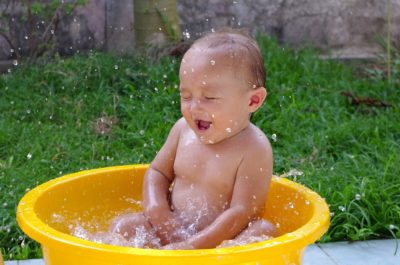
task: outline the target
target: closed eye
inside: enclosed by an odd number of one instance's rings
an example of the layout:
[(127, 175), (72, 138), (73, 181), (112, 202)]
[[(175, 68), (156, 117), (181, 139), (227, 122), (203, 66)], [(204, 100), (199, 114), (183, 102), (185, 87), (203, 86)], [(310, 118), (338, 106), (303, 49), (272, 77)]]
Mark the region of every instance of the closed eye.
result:
[(182, 100), (190, 100), (191, 98), (191, 96), (186, 94), (180, 93), (180, 96)]
[(207, 97), (206, 95), (205, 99), (208, 100), (215, 100), (219, 98), (213, 97)]

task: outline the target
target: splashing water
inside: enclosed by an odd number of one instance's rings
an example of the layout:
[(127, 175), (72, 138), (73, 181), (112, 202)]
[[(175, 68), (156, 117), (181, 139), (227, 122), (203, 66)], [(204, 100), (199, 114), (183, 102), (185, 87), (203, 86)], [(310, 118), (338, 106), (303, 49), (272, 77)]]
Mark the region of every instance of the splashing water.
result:
[(221, 243), (217, 248), (223, 248), (236, 246), (240, 246), (253, 243), (259, 242), (267, 240), (274, 238), (269, 236), (263, 235), (259, 236), (250, 236), (246, 238), (238, 240), (239, 239), (226, 240)]
[(191, 37), (190, 34), (187, 30), (182, 33), (184, 36), (185, 37), (188, 39), (192, 38)]
[(134, 235), (130, 238), (126, 238), (127, 235), (122, 235), (117, 233), (109, 232), (99, 232), (91, 233), (82, 226), (78, 224), (74, 226), (70, 226), (70, 234), (76, 237), (86, 240), (98, 243), (119, 246), (123, 246), (141, 248), (160, 248), (161, 244), (160, 239), (153, 233), (149, 232), (142, 226), (136, 227)]
[(287, 176), (294, 176), (292, 177), (302, 176), (304, 173), (302, 171), (295, 169), (291, 169), (287, 174)]

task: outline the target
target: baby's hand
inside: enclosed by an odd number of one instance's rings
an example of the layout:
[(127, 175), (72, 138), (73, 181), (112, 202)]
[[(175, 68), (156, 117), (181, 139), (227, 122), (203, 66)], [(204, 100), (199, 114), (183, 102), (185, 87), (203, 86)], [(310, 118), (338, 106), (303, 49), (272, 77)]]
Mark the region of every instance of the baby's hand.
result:
[(186, 250), (195, 249), (194, 247), (185, 241), (181, 241), (183, 242), (179, 242), (168, 244), (162, 247), (161, 249), (168, 250)]
[(172, 213), (169, 217), (165, 216), (163, 222), (156, 224), (154, 223), (152, 224), (156, 231), (157, 236), (160, 238), (162, 243), (166, 244), (170, 242), (178, 242), (184, 240), (180, 231), (181, 224), (179, 220), (173, 217)]

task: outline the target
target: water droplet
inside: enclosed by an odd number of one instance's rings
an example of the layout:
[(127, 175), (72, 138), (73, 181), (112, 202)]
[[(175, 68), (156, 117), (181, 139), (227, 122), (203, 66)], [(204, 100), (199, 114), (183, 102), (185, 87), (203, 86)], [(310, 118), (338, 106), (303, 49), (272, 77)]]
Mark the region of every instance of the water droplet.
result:
[(29, 109), (25, 111), (27, 112), (25, 113), (30, 114), (31, 112), (31, 110)]
[(114, 69), (117, 70), (119, 69), (119, 66), (118, 65), (114, 65)]
[(30, 152), (29, 154), (28, 152), (27, 157), (28, 160), (32, 158), (32, 154)]
[(190, 39), (190, 37), (191, 37), (189, 32), (187, 30), (183, 32), (184, 37), (187, 37), (185, 38)]
[(183, 73), (185, 76), (187, 74), (186, 70), (184, 70)]
[(361, 200), (361, 195), (360, 194), (356, 194), (355, 197), (356, 200)]
[(271, 137), (271, 138), (275, 143), (277, 140), (277, 135), (276, 134), (272, 134)]
[(24, 37), (27, 41), (29, 38), (26, 34)]
[(206, 83), (203, 79), (202, 84), (205, 85), (206, 85)]
[(210, 64), (213, 66), (214, 66), (216, 62), (214, 61), (216, 60), (210, 60)]
[(5, 203), (4, 201), (3, 206), (5, 209), (8, 205), (8, 203), (6, 202)]
[(17, 60), (13, 60), (13, 65), (16, 66), (18, 65), (18, 61)]
[(143, 134), (144, 136), (145, 132), (144, 130), (140, 130), (139, 132), (142, 136)]
[(390, 230), (394, 230), (399, 228), (398, 227), (392, 224), (390, 224), (389, 227)]
[(305, 199), (305, 204), (308, 205), (310, 205), (310, 201), (306, 200)]
[(338, 209), (343, 212), (347, 209), (343, 206), (339, 206)]
[(291, 169), (287, 174), (287, 176), (295, 176), (293, 177), (302, 176), (304, 173), (302, 171), (295, 169)]

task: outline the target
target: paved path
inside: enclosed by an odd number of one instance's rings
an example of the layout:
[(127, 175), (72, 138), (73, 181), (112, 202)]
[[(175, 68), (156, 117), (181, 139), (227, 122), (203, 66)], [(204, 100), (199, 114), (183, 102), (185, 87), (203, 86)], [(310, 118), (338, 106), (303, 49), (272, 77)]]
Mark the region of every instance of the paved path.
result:
[(361, 241), (352, 243), (346, 242), (341, 242), (322, 244), (314, 244), (307, 248), (305, 253), (303, 265), (400, 265), (400, 244), (400, 240), (397, 240), (399, 244), (399, 249), (397, 249), (397, 245), (396, 240), (371, 240), (372, 241)]
[[(366, 241), (350, 243), (348, 242), (341, 242), (322, 244), (315, 244), (308, 247), (305, 252), (303, 265), (400, 265), (400, 246), (398, 250), (397, 247), (396, 240), (374, 240), (370, 241)], [(13, 261), (9, 261), (5, 262), (5, 265), (44, 265), (44, 261), (40, 259), (34, 259), (36, 260)], [(397, 240), (399, 244), (400, 245), (400, 240)]]

